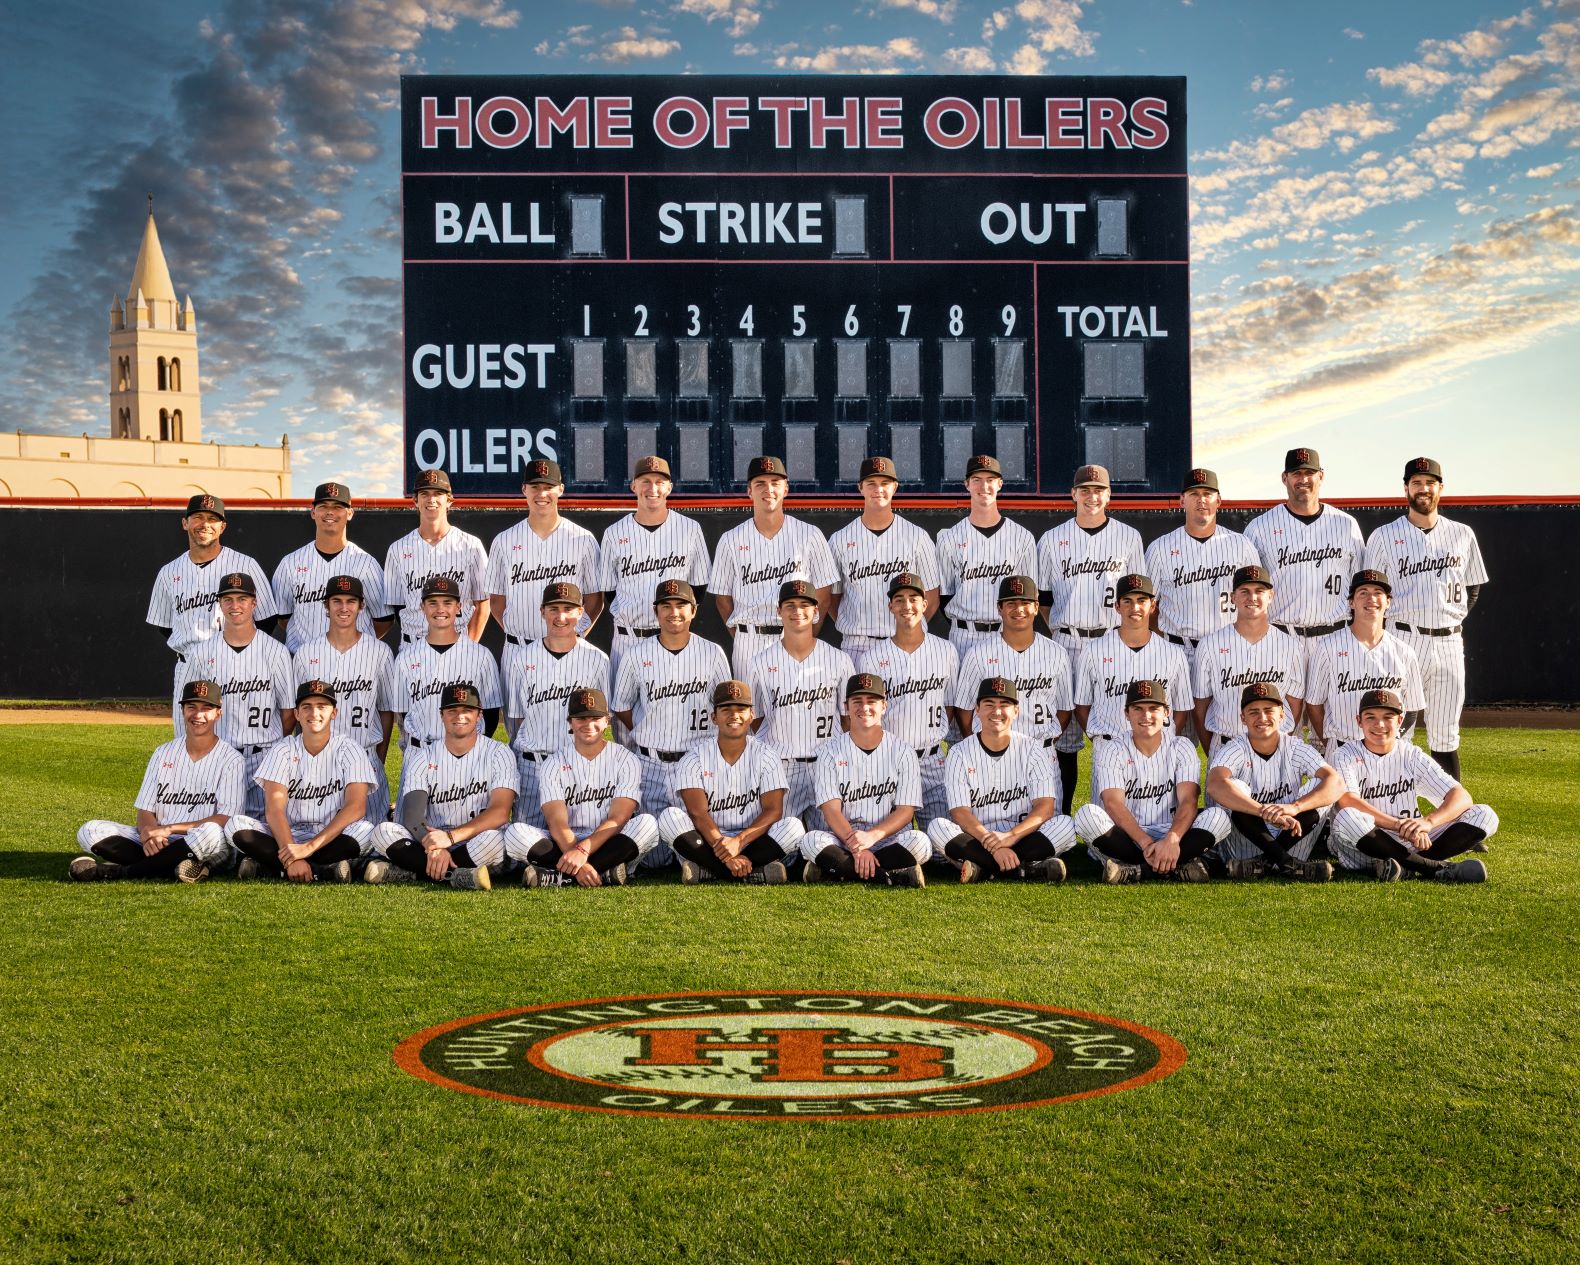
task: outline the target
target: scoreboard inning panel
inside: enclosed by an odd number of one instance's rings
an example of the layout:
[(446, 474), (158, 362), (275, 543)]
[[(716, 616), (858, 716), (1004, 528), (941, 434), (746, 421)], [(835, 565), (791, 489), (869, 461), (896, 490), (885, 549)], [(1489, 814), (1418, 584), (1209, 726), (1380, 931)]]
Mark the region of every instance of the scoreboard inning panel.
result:
[(906, 493), (954, 490), (970, 453), (996, 453), (1009, 495), (1065, 493), (1072, 468), (1091, 460), (1109, 466), (1118, 492), (1174, 491), (1190, 459), (1187, 197), (1184, 80), (1167, 78), (910, 77), (877, 85), (867, 77), (551, 77), (407, 77), (402, 80), (406, 471), (445, 467), (459, 495), (515, 495), (526, 460), (554, 457), (577, 496), (625, 496), (633, 462), (654, 452), (670, 460), (678, 492), (738, 493), (751, 456), (781, 454), (798, 490), (850, 494), (863, 456), (892, 455)]

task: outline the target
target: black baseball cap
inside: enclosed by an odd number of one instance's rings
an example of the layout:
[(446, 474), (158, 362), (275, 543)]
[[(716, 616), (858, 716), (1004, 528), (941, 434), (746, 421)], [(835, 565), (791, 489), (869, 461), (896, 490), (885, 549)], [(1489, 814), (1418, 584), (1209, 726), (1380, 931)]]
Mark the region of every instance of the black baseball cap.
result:
[(523, 486), (539, 484), (556, 485), (565, 482), (558, 462), (546, 459), (535, 459), (528, 462), (523, 472), (522, 479)]
[(1373, 569), (1363, 569), (1352, 576), (1349, 587), (1349, 596), (1353, 597), (1359, 588), (1366, 585), (1372, 585), (1380, 588), (1391, 595), (1392, 590), (1391, 583), (1386, 573)]
[(1072, 490), (1086, 486), (1100, 486), (1106, 488), (1111, 488), (1111, 479), (1109, 471), (1103, 465), (1093, 464), (1087, 464), (1078, 468), (1072, 477)]
[(1263, 566), (1254, 564), (1238, 568), (1234, 573), (1231, 588), (1236, 589), (1244, 585), (1260, 585), (1270, 588), (1274, 587), (1273, 582), (1268, 572)]
[(895, 464), (889, 457), (883, 456), (867, 457), (861, 464), (857, 484), (869, 478), (881, 478), (899, 482), (899, 478)]
[(1187, 473), (1182, 486), (1182, 493), (1191, 491), (1200, 488), (1204, 488), (1215, 491), (1220, 491), (1218, 476), (1214, 471), (1204, 468), (1193, 468)]
[(1370, 709), (1379, 709), (1390, 710), (1402, 715), (1405, 709), (1397, 692), (1389, 689), (1374, 689), (1363, 694), (1358, 705), (1357, 714)]
[(363, 583), (358, 577), (346, 575), (336, 575), (329, 580), (325, 588), (325, 601), (337, 596), (349, 596), (365, 603), (365, 595)]
[(438, 490), (448, 493), (452, 492), (451, 482), (448, 473), (441, 469), (427, 469), (419, 472), (415, 482), (414, 494), (430, 490)]
[(692, 585), (686, 581), (672, 578), (661, 581), (655, 588), (654, 605), (664, 601), (678, 600), (688, 602), (695, 608), (697, 604), (697, 599)]
[(712, 704), (714, 708), (725, 706), (752, 706), (753, 701), (749, 685), (743, 681), (731, 679), (721, 682), (715, 688), (712, 694)]
[(222, 689), (217, 682), (206, 678), (198, 678), (187, 682), (183, 687), (179, 700), (181, 704), (194, 703), (218, 707), (222, 705)]
[(774, 476), (788, 479), (787, 469), (782, 459), (776, 456), (760, 456), (749, 461), (747, 472), (747, 480), (748, 486), (756, 477)]
[(226, 520), (226, 511), (225, 504), (222, 498), (208, 494), (198, 494), (189, 498), (185, 512), (185, 517), (200, 512), (213, 514), (222, 520)]
[(1167, 688), (1165, 681), (1154, 679), (1144, 679), (1131, 682), (1126, 691), (1126, 707), (1139, 703), (1149, 703), (1168, 707)]
[(464, 707), (481, 709), (482, 705), (479, 692), (471, 682), (456, 682), (445, 686), (441, 693), (439, 708), (441, 712), (448, 709)]
[(1148, 575), (1134, 573), (1119, 577), (1115, 583), (1115, 600), (1138, 593), (1156, 599), (1156, 591), (1154, 583)]
[(1406, 483), (1414, 476), (1425, 475), (1430, 476), (1442, 483), (1443, 473), (1441, 465), (1437, 460), (1427, 457), (1416, 457), (1405, 465), (1403, 478)]
[(315, 489), (313, 500), (314, 505), (329, 503), (337, 504), (349, 508), (351, 504), (351, 494), (345, 484), (338, 482), (326, 482), (318, 485)]
[(604, 716), (609, 715), (609, 708), (604, 692), (595, 688), (580, 688), (572, 691), (567, 700), (567, 712), (569, 718)]
[(317, 678), (303, 681), (298, 686), (296, 693), (296, 702), (298, 706), (311, 698), (323, 699), (332, 705), (337, 705), (338, 700), (333, 684)]
[(1316, 450), (1304, 447), (1287, 450), (1285, 459), (1284, 472), (1288, 473), (1305, 470), (1316, 471), (1322, 471), (1320, 456)]
[(971, 456), (966, 463), (964, 478), (969, 479), (973, 474), (984, 473), (1002, 477), (1002, 468), (996, 457), (988, 454), (977, 454)]
[(785, 581), (780, 588), (776, 604), (781, 605), (790, 600), (803, 600), (816, 603), (818, 599), (816, 588), (809, 580), (801, 579)]
[(1013, 680), (1000, 676), (981, 679), (976, 694), (976, 702), (995, 700), (1018, 704), (1018, 688)]
[(564, 581), (548, 583), (543, 589), (540, 607), (558, 604), (580, 607), (584, 604), (583, 595), (576, 584)]
[(996, 604), (1000, 604), (1009, 601), (1037, 601), (1039, 596), (1036, 582), (1032, 577), (1021, 575), (1013, 575), (1002, 578), (998, 586)]
[(656, 475), (672, 481), (672, 473), (668, 462), (664, 458), (654, 455), (647, 455), (638, 459), (633, 467), (632, 480), (645, 475)]
[(900, 572), (891, 578), (888, 587), (888, 597), (891, 599), (900, 592), (909, 590), (925, 595), (926, 591), (924, 582), (920, 576), (912, 572)]
[(1240, 705), (1242, 709), (1254, 702), (1263, 701), (1268, 701), (1283, 705), (1284, 699), (1279, 687), (1271, 682), (1256, 682), (1244, 687), (1241, 694)]
[(448, 575), (435, 575), (425, 582), (421, 591), (421, 600), (425, 601), (431, 597), (451, 597), (459, 601), (461, 597), (460, 587), (457, 581)]
[(845, 699), (863, 695), (887, 699), (887, 685), (883, 678), (874, 673), (860, 672), (848, 678), (845, 693)]
[(234, 594), (243, 594), (256, 597), (257, 591), (254, 579), (248, 574), (243, 572), (225, 574), (221, 580), (216, 596), (221, 597)]

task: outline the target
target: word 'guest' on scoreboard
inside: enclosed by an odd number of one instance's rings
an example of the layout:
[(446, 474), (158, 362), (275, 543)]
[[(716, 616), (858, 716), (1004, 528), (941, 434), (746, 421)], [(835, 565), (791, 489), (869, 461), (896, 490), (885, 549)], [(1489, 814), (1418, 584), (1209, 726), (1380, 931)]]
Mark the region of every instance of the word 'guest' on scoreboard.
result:
[(654, 452), (670, 460), (678, 491), (737, 493), (753, 455), (783, 455), (796, 488), (850, 494), (863, 456), (892, 454), (907, 493), (956, 489), (968, 454), (996, 453), (1010, 496), (1065, 493), (1071, 468), (1092, 460), (1110, 467), (1118, 492), (1173, 492), (1191, 458), (1185, 80), (1153, 77), (913, 77), (876, 84), (870, 77), (410, 76), (402, 79), (406, 470), (447, 468), (459, 495), (514, 495), (528, 459), (554, 457), (577, 495), (624, 494), (634, 461)]

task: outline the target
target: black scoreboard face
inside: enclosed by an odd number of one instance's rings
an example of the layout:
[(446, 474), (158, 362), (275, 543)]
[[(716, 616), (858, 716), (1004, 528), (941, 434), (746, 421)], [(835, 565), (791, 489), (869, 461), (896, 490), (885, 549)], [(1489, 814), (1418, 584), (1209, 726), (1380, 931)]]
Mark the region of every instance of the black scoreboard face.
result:
[(625, 498), (634, 461), (654, 452), (669, 459), (679, 492), (739, 493), (748, 460), (762, 453), (784, 456), (794, 488), (848, 494), (865, 455), (892, 455), (907, 494), (958, 490), (970, 454), (997, 454), (1009, 494), (1065, 494), (1074, 467), (1093, 461), (1111, 469), (1116, 492), (1174, 492), (1190, 460), (1188, 228), (1183, 78), (1004, 77), (455, 77), (402, 79), (406, 471), (444, 467), (459, 495), (514, 495), (528, 459), (557, 458), (574, 494)]

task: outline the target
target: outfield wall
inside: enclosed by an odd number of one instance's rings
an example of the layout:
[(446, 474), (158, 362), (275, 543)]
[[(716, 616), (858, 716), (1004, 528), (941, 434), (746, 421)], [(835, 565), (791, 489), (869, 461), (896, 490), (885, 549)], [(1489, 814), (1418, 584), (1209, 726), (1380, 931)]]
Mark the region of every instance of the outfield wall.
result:
[[(144, 623), (150, 587), (158, 568), (185, 548), (178, 508), (2, 507), (8, 599), (0, 613), (0, 697), (76, 698), (160, 696), (170, 690), (173, 661), (160, 636)], [(1580, 604), (1574, 585), (1575, 568), (1559, 542), (1580, 538), (1580, 502), (1569, 503), (1447, 502), (1444, 512), (1476, 530), (1491, 579), (1466, 626), (1469, 703), (1516, 703), (1580, 703)], [(225, 544), (255, 557), (269, 574), (279, 559), (311, 538), (312, 524), (300, 502), (295, 508), (231, 508)], [(351, 537), (377, 557), (416, 524), (410, 508), (359, 508)], [(524, 514), (524, 506), (456, 509), (451, 521), (487, 542)], [(1148, 543), (1180, 523), (1178, 510), (1118, 508), (1114, 516), (1135, 526)], [(691, 508), (711, 544), (747, 512), (742, 508)], [(1365, 533), (1400, 514), (1402, 506), (1346, 503)], [(906, 510), (907, 516), (934, 535), (963, 514), (963, 507)], [(792, 497), (791, 510), (830, 534), (852, 516), (853, 509), (798, 509)], [(1070, 513), (1068, 508), (1029, 511), (1016, 507), (1010, 513), (1038, 536)], [(566, 515), (597, 533), (625, 511), (571, 510)], [(1266, 503), (1238, 503), (1223, 510), (1220, 520), (1237, 530)], [(696, 631), (723, 640), (713, 604), (705, 600)], [(607, 649), (610, 625), (604, 619), (592, 638)], [(498, 649), (499, 629), (492, 623), (484, 643)]]

